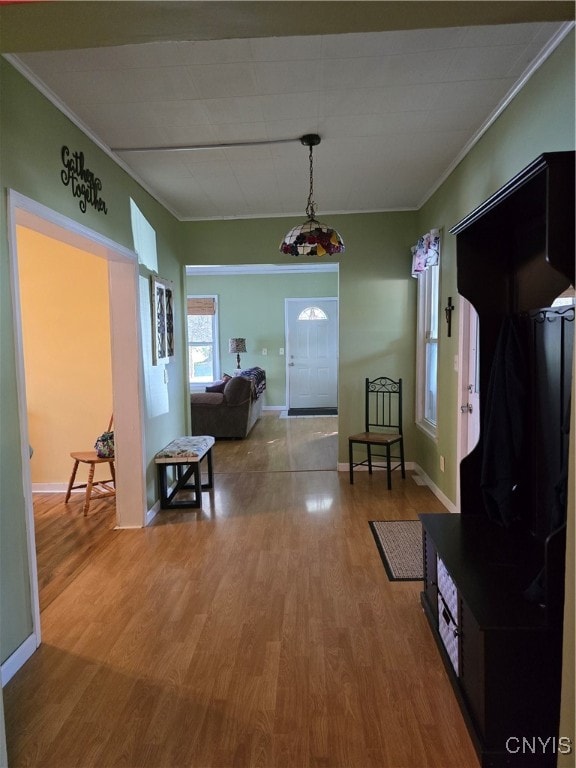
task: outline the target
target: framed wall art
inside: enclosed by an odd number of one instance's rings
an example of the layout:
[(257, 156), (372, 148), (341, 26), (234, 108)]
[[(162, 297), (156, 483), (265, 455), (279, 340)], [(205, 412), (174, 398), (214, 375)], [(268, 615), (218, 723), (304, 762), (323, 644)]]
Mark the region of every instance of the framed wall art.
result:
[(151, 280), (152, 331), (153, 351), (153, 365), (169, 362), (174, 355), (174, 326), (173, 303), (173, 292), (170, 283), (152, 275)]

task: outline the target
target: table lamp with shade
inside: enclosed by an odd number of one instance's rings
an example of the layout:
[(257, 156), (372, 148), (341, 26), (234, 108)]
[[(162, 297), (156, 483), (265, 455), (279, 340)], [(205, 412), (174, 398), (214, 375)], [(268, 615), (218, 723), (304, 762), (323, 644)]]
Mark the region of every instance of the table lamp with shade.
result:
[(241, 352), (246, 352), (246, 342), (245, 338), (229, 338), (229, 353), (235, 353), (237, 356), (237, 370), (240, 370), (241, 366), (240, 355)]

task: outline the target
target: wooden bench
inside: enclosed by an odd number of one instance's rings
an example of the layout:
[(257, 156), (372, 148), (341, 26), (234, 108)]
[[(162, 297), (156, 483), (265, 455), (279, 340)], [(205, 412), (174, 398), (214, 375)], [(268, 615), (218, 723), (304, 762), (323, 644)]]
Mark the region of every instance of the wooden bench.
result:
[[(161, 509), (174, 509), (196, 507), (200, 507), (202, 490), (207, 490), (213, 488), (213, 476), (212, 449), (216, 439), (212, 436), (204, 435), (200, 436), (186, 436), (175, 439), (155, 455), (155, 462), (157, 466)], [(175, 486), (168, 492), (167, 471), (168, 467), (175, 467)], [(201, 483), (201, 463), (206, 456), (208, 479), (206, 483)], [(182, 491), (193, 491), (193, 498), (176, 499), (177, 494)]]

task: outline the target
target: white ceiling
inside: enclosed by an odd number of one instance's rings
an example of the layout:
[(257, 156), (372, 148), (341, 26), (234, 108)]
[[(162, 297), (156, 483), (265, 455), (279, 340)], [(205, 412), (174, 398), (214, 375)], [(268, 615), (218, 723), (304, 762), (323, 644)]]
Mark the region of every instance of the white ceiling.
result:
[[(417, 208), (426, 200), (531, 73), (565, 35), (571, 24), (549, 22), (325, 35), (146, 43), (82, 49), (10, 54), (9, 59), (133, 174), (151, 193), (181, 220), (274, 216), (303, 216), (308, 192), (308, 149), (299, 142), (300, 135), (317, 132), (323, 141), (314, 151), (315, 197), (319, 218), (334, 212), (385, 211)], [(123, 148), (218, 144), (293, 139), (280, 144), (181, 151), (125, 152)]]

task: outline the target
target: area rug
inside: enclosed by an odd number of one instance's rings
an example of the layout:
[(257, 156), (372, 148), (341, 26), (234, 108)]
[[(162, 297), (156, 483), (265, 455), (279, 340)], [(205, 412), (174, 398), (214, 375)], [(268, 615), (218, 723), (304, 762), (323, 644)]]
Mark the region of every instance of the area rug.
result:
[(368, 521), (388, 576), (390, 580), (411, 581), (423, 579), (423, 561), (422, 526), (420, 520), (401, 520), (397, 521)]
[(338, 413), (337, 408), (289, 408), (287, 414), (289, 417), (296, 416), (320, 416), (337, 415)]

